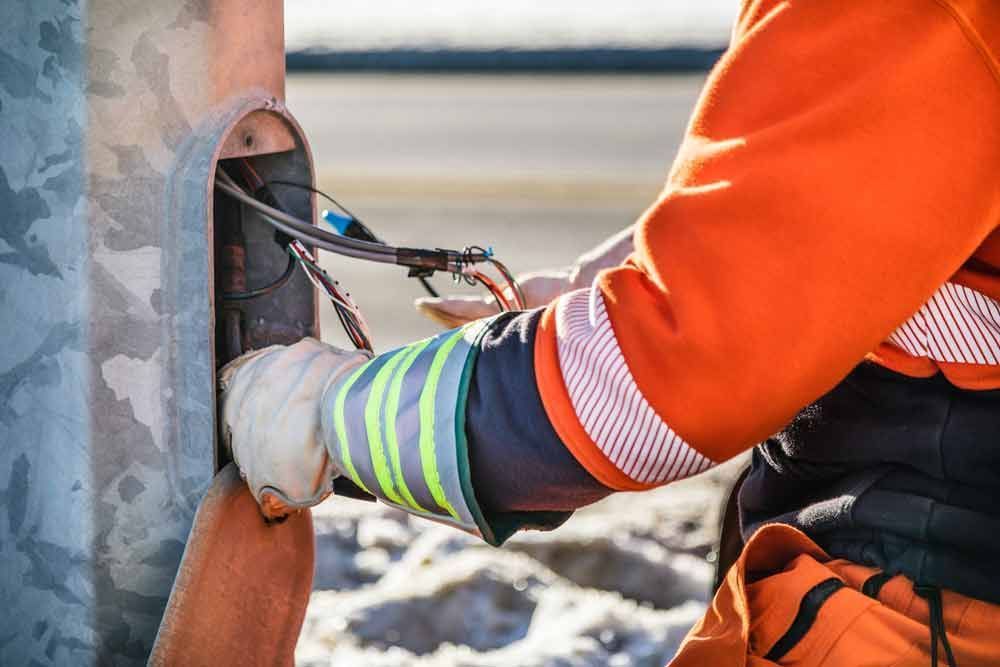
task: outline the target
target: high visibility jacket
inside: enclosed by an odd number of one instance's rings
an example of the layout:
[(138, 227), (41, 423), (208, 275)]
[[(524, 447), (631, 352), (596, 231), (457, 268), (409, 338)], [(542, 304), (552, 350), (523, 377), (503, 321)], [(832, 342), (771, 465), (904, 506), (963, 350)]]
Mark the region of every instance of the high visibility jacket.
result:
[[(886, 374), (985, 397), (1000, 384), (1000, 3), (977, 0), (747, 0), (734, 31), (731, 46), (709, 76), (663, 191), (634, 228), (635, 252), (623, 265), (599, 274), (592, 287), (568, 293), (540, 311), (507, 314), (378, 356), (324, 394), (324, 432), (339, 466), (359, 487), (401, 508), (469, 530), (497, 544), (520, 526), (554, 527), (574, 509), (614, 491), (647, 489), (703, 471), (764, 441), (793, 421), (802, 409), (849, 390), (842, 382), (861, 363), (880, 365)], [(744, 503), (747, 523), (791, 522), (813, 535), (821, 524), (792, 520), (798, 510), (822, 508), (831, 497), (795, 497), (779, 465), (757, 469), (757, 496)], [(929, 445), (899, 437), (889, 450), (872, 449), (855, 466), (866, 470), (886, 461), (906, 467), (908, 456)], [(905, 425), (912, 416), (897, 401), (883, 401), (871, 416), (857, 408), (839, 420)], [(831, 494), (851, 444), (827, 439), (822, 480)], [(993, 481), (966, 474), (955, 478), (939, 465), (920, 468), (932, 483), (985, 484), (986, 496), (1000, 492)], [(995, 450), (988, 425), (976, 441), (956, 443), (959, 458), (991, 466), (991, 455), (963, 458), (970, 448)], [(785, 438), (795, 445), (785, 458), (809, 462), (817, 439)], [(779, 508), (766, 499), (782, 493), (786, 500)]]
[[(765, 526), (683, 649), (680, 664), (776, 664), (749, 661), (755, 628), (782, 650), (792, 643), (758, 622), (755, 600), (779, 597), (788, 586), (745, 587), (744, 566), (751, 561), (767, 581), (809, 583), (838, 607), (864, 613), (882, 652), (872, 665), (908, 655), (920, 662), (928, 649), (911, 643), (922, 612), (906, 601), (889, 616), (867, 596), (840, 593), (852, 564), (919, 584), (922, 577), (945, 592), (946, 605), (991, 597), (976, 550), (995, 560), (999, 421), (984, 414), (1000, 395), (1000, 3), (990, 0), (746, 0), (728, 50), (708, 79), (662, 193), (635, 226), (635, 252), (622, 266), (600, 273), (592, 287), (564, 295), (543, 310), (503, 315), (375, 358), (324, 396), (329, 449), (358, 486), (404, 509), (470, 530), (497, 544), (524, 526), (554, 527), (577, 508), (615, 491), (646, 489), (698, 473), (763, 442), (742, 503), (746, 529)], [(987, 599), (967, 625), (949, 609), (942, 623), (963, 638), (955, 650), (977, 665), (1000, 654), (987, 630), (1000, 613)], [(852, 655), (828, 624), (816, 640), (832, 655)], [(837, 512), (840, 495), (855, 499), (872, 488), (881, 494)], [(973, 578), (948, 578), (966, 565)], [(958, 530), (981, 524), (985, 537)], [(940, 604), (931, 627), (942, 630)], [(795, 664), (820, 664), (826, 653)], [(779, 577), (785, 567), (803, 576)]]
[(864, 359), (912, 379), (939, 375), (954, 387), (978, 392), (1000, 385), (1000, 4), (975, 0), (889, 0), (879, 3), (833, 0), (790, 2), (761, 0), (745, 2), (729, 49), (709, 77), (665, 187), (635, 228), (636, 252), (623, 266), (601, 273), (592, 288), (565, 295), (542, 311), (496, 319), (483, 339), (472, 380), (466, 421), (476, 494), (491, 515), (534, 510), (570, 510), (614, 490), (641, 490), (697, 473), (759, 444), (836, 386)]

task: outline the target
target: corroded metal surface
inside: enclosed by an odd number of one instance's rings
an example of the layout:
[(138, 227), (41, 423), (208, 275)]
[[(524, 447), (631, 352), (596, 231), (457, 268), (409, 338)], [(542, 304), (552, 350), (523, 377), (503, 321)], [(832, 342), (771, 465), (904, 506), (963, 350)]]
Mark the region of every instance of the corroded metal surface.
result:
[(271, 112), (263, 111), (255, 111), (240, 120), (227, 137), (223, 144), (219, 159), (227, 159), (294, 150), (296, 146), (295, 136), (281, 117)]
[(313, 579), (315, 544), (310, 510), (296, 512), (280, 523), (266, 523), (254, 498), (231, 463), (217, 475), (199, 507), (149, 664), (156, 667), (222, 667), (229, 664), (244, 667), (290, 667), (294, 662), (294, 651), (308, 604)]
[[(129, 665), (147, 660), (198, 502), (214, 473), (214, 389), (209, 180), (223, 137), (244, 116), (255, 109), (270, 109), (284, 119), (280, 0), (168, 0), (152, 3), (121, 0), (34, 0), (0, 4), (0, 377), (0, 665)], [(300, 142), (296, 159), (300, 177), (308, 177), (309, 153)]]

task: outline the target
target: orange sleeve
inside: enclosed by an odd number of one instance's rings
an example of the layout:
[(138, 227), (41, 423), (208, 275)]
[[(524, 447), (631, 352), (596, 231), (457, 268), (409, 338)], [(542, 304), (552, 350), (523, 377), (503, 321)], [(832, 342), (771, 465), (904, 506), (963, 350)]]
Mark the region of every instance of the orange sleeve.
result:
[[(699, 453), (716, 462), (732, 457), (778, 430), (806, 405), (830, 389), (949, 279), (997, 225), (1000, 210), (1000, 93), (996, 68), (971, 30), (943, 3), (932, 0), (887, 0), (877, 3), (834, 0), (751, 2), (745, 6), (730, 49), (709, 78), (661, 198), (643, 215), (636, 232), (636, 252), (626, 265), (599, 275), (596, 283), (630, 374), (655, 413)], [(536, 342), (536, 366), (543, 403), (561, 438), (578, 457), (596, 455), (571, 416), (550, 324), (558, 304), (551, 305)]]

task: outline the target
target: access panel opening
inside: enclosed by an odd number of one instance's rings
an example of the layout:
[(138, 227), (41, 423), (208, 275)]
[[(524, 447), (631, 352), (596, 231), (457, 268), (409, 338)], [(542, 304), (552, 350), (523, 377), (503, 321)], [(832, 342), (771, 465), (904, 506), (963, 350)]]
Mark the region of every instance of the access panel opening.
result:
[[(288, 345), (308, 336), (319, 337), (316, 297), (312, 285), (289, 250), (290, 239), (267, 222), (259, 212), (215, 188), (210, 228), (213, 236), (214, 312), (214, 349), (216, 370), (246, 352), (276, 344)], [(313, 179), (310, 156), (303, 140), (291, 122), (275, 112), (256, 111), (245, 117), (224, 138), (215, 174), (216, 182), (230, 180), (258, 199), (273, 201), (276, 207), (305, 220), (313, 220), (314, 197), (311, 190)], [(217, 450), (217, 470), (228, 461), (223, 447)]]

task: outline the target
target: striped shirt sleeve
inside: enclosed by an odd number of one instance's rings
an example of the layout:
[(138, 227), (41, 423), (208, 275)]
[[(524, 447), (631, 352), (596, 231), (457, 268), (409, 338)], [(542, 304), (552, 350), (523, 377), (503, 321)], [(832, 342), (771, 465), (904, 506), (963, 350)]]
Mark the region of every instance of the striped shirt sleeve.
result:
[[(441, 435), (449, 466), (456, 446), (460, 473), (467, 462), (470, 484), (445, 495), (464, 521), (497, 542), (519, 525), (555, 526), (571, 510), (614, 491), (643, 490), (704, 471), (762, 441), (839, 382), (872, 351), (925, 362), (962, 386), (1000, 386), (1000, 273), (969, 271), (970, 259), (996, 234), (1000, 197), (991, 165), (1000, 164), (1000, 71), (943, 3), (845, 3), (829, 0), (801, 3), (749, 1), (728, 50), (706, 84), (663, 192), (636, 224), (634, 253), (622, 266), (600, 273), (591, 287), (567, 293), (541, 311), (495, 318), (443, 371), (449, 380), (431, 389), (424, 371), (410, 371), (435, 398), (435, 415), (462, 430)], [(407, 358), (374, 362), (345, 398), (358, 406), (377, 399), (379, 414), (392, 413), (384, 401)], [(345, 437), (363, 461), (380, 457), (381, 444), (356, 424)], [(420, 448), (420, 440), (396, 418), (401, 446)], [(380, 485), (378, 470), (358, 469), (369, 488)], [(420, 467), (413, 466), (414, 488), (421, 489)]]
[(596, 480), (615, 490), (639, 490), (692, 475), (750, 448), (784, 426), (800, 410), (834, 387), (865, 357), (877, 350), (888, 367), (897, 368), (887, 348), (928, 364), (921, 371), (942, 372), (960, 387), (981, 388), (1000, 385), (1000, 284), (994, 255), (981, 257), (989, 271), (973, 271), (971, 260), (996, 232), (1000, 197), (990, 165), (1000, 163), (1000, 90), (996, 62), (984, 58), (969, 30), (940, 3), (926, 2), (918, 12), (901, 3), (849, 4), (820, 0), (808, 3), (754, 2), (737, 27), (732, 45), (710, 76), (662, 194), (640, 219), (635, 232), (636, 252), (623, 265), (599, 274), (592, 288), (561, 296), (541, 317), (535, 342), (535, 373), (545, 410), (561, 441)]
[(699, 473), (711, 467), (712, 462), (683, 440), (658, 414), (638, 388), (619, 345), (600, 289), (578, 290), (561, 298), (554, 310), (559, 368), (573, 410), (587, 436), (616, 469), (641, 486), (653, 486)]

